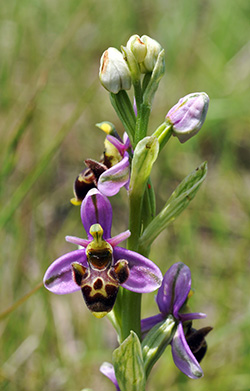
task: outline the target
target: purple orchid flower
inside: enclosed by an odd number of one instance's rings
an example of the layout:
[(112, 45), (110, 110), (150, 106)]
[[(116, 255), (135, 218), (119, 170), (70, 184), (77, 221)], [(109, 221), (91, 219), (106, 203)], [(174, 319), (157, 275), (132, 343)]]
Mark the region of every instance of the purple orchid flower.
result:
[(142, 293), (151, 292), (160, 287), (162, 280), (162, 275), (160, 269), (151, 261), (138, 253), (116, 246), (121, 242), (130, 236), (130, 231), (126, 231), (112, 238), (111, 239), (112, 209), (109, 200), (101, 193), (96, 189), (91, 189), (82, 203), (81, 210), (81, 217), (83, 225), (88, 235), (88, 240), (70, 236), (66, 236), (66, 240), (84, 248), (73, 251), (62, 256), (51, 264), (44, 276), (44, 284), (47, 289), (57, 294), (65, 294), (81, 290), (86, 303), (95, 316), (99, 318), (105, 315), (113, 308), (120, 285), (125, 288), (131, 291)]
[(100, 370), (100, 372), (110, 379), (113, 383), (115, 386), (117, 391), (121, 391), (120, 390), (115, 374), (115, 371), (113, 365), (107, 362), (105, 362), (101, 365)]
[[(77, 177), (74, 184), (74, 188), (73, 188), (75, 197), (71, 199), (72, 204), (76, 205), (80, 205), (89, 190), (96, 187), (100, 192), (109, 197), (118, 193), (123, 186), (128, 190), (130, 177), (130, 172), (129, 151), (131, 151), (131, 144), (127, 133), (124, 133), (122, 141), (115, 129), (112, 129), (112, 134), (108, 134), (105, 140), (105, 150), (100, 162), (90, 159), (86, 159), (84, 163), (88, 166)], [(107, 123), (104, 123), (104, 125), (111, 126)]]
[[(179, 261), (178, 263), (173, 264), (164, 276), (162, 284), (156, 297), (156, 301), (160, 311), (160, 314), (142, 320), (142, 332), (145, 333), (151, 329), (156, 324), (162, 321), (170, 314), (172, 314), (178, 324), (177, 329), (171, 343), (173, 359), (176, 366), (185, 374), (189, 377), (195, 379), (203, 376), (203, 372), (197, 360), (193, 351), (194, 349), (191, 350), (184, 332), (185, 326), (185, 322), (206, 317), (205, 313), (182, 313), (183, 307), (188, 297), (191, 287), (191, 273), (189, 267)], [(205, 342), (204, 337), (212, 328), (205, 328), (200, 330), (206, 330), (206, 333), (202, 336), (199, 347), (203, 348)]]

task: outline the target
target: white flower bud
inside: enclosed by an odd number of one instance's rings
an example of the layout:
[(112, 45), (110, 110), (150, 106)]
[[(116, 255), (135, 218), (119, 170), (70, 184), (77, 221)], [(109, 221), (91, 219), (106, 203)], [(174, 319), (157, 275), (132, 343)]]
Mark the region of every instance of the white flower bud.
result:
[(102, 84), (108, 91), (117, 94), (121, 90), (129, 90), (131, 87), (131, 77), (129, 69), (123, 57), (122, 53), (115, 48), (109, 47), (103, 54), (100, 61), (99, 77)]

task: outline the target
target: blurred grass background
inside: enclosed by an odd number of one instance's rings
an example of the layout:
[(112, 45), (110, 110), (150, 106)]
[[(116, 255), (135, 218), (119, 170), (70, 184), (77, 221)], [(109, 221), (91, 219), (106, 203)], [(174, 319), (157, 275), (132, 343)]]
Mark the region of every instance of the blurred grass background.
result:
[[(173, 364), (170, 351), (166, 351), (150, 376), (148, 391), (162, 391), (250, 390), (250, 311), (249, 294), (250, 250), (250, 119), (249, 114), (250, 2), (242, 0), (169, 0), (117, 1), (83, 0), (1, 0), (0, 5), (0, 202), (0, 239), (1, 243), (0, 308), (2, 312), (40, 283), (46, 269), (55, 258), (76, 248), (63, 240), (65, 235), (83, 235), (78, 208), (71, 206), (72, 183), (83, 167), (83, 160), (88, 157), (98, 159), (102, 151), (104, 136), (94, 125), (106, 119), (115, 123), (121, 135), (123, 130), (109, 102), (108, 94), (101, 86), (98, 79), (99, 58), (107, 47), (124, 45), (132, 34), (149, 35), (159, 41), (166, 50), (166, 74), (157, 93), (150, 122), (150, 132), (162, 122), (169, 108), (189, 92), (206, 91), (211, 99), (207, 120), (200, 134), (181, 146), (176, 139), (171, 139), (154, 168), (153, 177), (159, 210), (178, 183), (204, 160), (208, 161), (209, 173), (197, 196), (188, 208), (153, 245), (151, 257), (165, 272), (172, 263), (181, 260), (191, 267), (194, 292), (191, 305), (193, 310), (207, 312), (207, 319), (195, 323), (196, 327), (213, 326), (214, 330), (208, 337), (208, 352), (202, 364), (205, 374), (203, 379), (194, 382), (180, 373)], [(41, 288), (37, 293), (0, 323), (0, 389), (5, 391), (80, 390), (86, 387), (104, 391), (113, 389), (112, 384), (98, 371), (102, 361), (111, 361), (111, 353), (116, 344), (116, 337), (107, 319), (97, 320), (87, 310), (79, 293), (66, 296), (56, 296)], [(124, 191), (111, 199), (114, 210), (113, 235), (127, 228), (127, 210), (126, 195)], [(149, 316), (157, 312), (152, 293), (143, 298), (143, 315)]]

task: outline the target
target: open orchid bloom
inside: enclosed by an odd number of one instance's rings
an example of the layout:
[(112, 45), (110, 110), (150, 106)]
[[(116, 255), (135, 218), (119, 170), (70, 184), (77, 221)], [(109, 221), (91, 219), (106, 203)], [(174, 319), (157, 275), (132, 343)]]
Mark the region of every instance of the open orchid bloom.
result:
[(100, 370), (100, 372), (110, 379), (113, 383), (115, 386), (117, 391), (121, 391), (120, 390), (115, 374), (115, 371), (113, 365), (107, 362), (105, 362), (101, 365)]
[[(177, 367), (188, 376), (195, 379), (201, 377), (203, 373), (198, 361), (203, 357), (205, 353), (206, 345), (204, 337), (212, 328), (209, 327), (201, 329), (199, 333), (191, 327), (192, 320), (207, 317), (202, 313), (184, 313), (186, 303), (191, 287), (191, 273), (189, 268), (184, 263), (178, 262), (171, 266), (164, 276), (162, 284), (157, 294), (156, 301), (161, 314), (142, 320), (142, 332), (145, 333), (150, 330), (153, 326), (166, 318), (169, 314), (173, 315), (178, 325), (176, 332), (171, 342), (173, 359)], [(186, 335), (183, 331), (187, 329)], [(190, 340), (192, 334), (193, 341)]]
[(81, 210), (81, 216), (83, 225), (88, 235), (88, 240), (70, 236), (66, 236), (66, 240), (83, 248), (76, 250), (62, 256), (51, 264), (44, 276), (44, 284), (47, 289), (57, 294), (65, 294), (81, 290), (87, 306), (94, 315), (99, 318), (107, 314), (113, 308), (120, 285), (125, 288), (131, 291), (142, 293), (151, 292), (160, 287), (162, 280), (162, 275), (159, 268), (151, 261), (138, 253), (116, 246), (130, 236), (130, 232), (126, 231), (112, 238), (111, 239), (112, 209), (109, 200), (101, 193), (96, 189), (91, 189), (82, 203)]
[[(130, 172), (129, 152), (131, 149), (131, 145), (127, 134), (125, 132), (122, 140), (117, 133), (113, 128), (108, 134), (104, 142), (105, 148), (103, 155), (100, 162), (90, 159), (86, 159), (85, 162), (87, 168), (82, 171), (77, 177), (74, 183), (74, 187), (73, 188), (75, 197), (71, 199), (71, 203), (75, 205), (80, 205), (89, 190), (93, 188), (98, 188), (100, 192), (107, 196), (112, 196), (118, 193), (121, 187), (125, 186), (127, 190), (129, 186)], [(100, 126), (103, 131), (107, 132), (106, 128), (111, 127), (109, 123), (102, 123)]]

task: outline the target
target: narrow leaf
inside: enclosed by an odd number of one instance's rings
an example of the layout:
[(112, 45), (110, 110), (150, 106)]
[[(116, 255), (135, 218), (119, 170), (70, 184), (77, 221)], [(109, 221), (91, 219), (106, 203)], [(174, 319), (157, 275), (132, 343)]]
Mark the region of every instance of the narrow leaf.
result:
[(162, 210), (152, 221), (145, 230), (140, 238), (139, 243), (139, 248), (146, 248), (150, 246), (156, 238), (170, 223), (174, 221), (179, 214), (188, 206), (190, 202), (195, 196), (197, 192), (205, 178), (207, 173), (207, 163), (203, 162), (200, 166), (184, 179), (172, 194)]
[(133, 107), (126, 91), (122, 90), (117, 93), (118, 94), (110, 93), (110, 101), (123, 125), (127, 133), (132, 144), (133, 144), (134, 136), (136, 121), (136, 117), (134, 112)]

